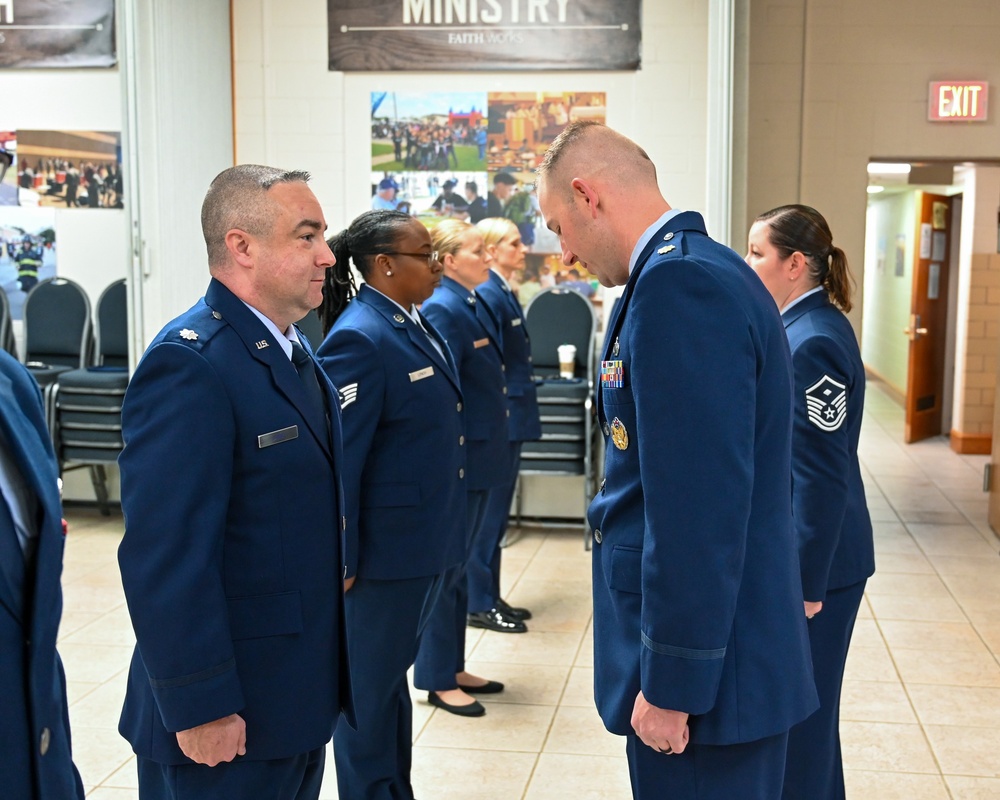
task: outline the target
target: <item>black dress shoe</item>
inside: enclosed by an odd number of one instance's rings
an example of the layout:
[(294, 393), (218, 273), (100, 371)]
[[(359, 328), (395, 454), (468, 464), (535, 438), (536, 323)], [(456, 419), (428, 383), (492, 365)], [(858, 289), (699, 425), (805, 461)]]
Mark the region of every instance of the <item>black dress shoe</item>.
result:
[(522, 621), (506, 615), (496, 608), (487, 611), (470, 613), (467, 622), (470, 627), (483, 628), (497, 632), (510, 633), (522, 633), (527, 632), (527, 625)]
[(458, 688), (467, 693), (472, 694), (493, 694), (501, 692), (505, 689), (504, 684), (498, 681), (488, 680), (486, 684), (479, 686), (465, 686), (458, 683)]
[(532, 618), (532, 614), (529, 609), (522, 607), (511, 607), (504, 599), (500, 598), (497, 601), (497, 609), (501, 611), (504, 615), (518, 620), (525, 621)]
[(442, 700), (434, 691), (428, 692), (428, 703), (436, 707), (458, 716), (473, 717), (480, 717), (486, 714), (486, 708), (476, 700), (470, 704), (464, 705), (456, 705), (450, 704)]

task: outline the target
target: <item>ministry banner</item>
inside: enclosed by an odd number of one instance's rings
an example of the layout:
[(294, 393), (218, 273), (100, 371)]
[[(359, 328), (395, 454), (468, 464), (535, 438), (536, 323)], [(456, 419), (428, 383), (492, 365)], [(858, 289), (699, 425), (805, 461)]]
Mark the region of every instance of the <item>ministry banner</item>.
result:
[(339, 71), (406, 71), (603, 70), (637, 70), (641, 62), (640, 0), (328, 0), (329, 69)]
[(93, 68), (112, 67), (116, 65), (114, 0), (0, 0), (0, 69), (75, 68)]

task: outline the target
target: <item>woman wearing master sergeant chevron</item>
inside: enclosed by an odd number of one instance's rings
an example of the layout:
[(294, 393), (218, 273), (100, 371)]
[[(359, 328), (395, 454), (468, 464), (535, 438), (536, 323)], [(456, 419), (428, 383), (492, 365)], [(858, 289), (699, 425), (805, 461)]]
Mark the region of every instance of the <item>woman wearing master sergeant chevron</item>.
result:
[(857, 341), (844, 312), (850, 311), (852, 281), (844, 252), (833, 244), (828, 223), (814, 208), (789, 204), (760, 215), (750, 230), (746, 261), (758, 274), (779, 306), (792, 354), (795, 390), (792, 450), (793, 514), (801, 565), (803, 592), (820, 709), (790, 731), (783, 796), (787, 800), (840, 800), (845, 794), (839, 735), (840, 693), (848, 647), (867, 579), (874, 571), (872, 530), (857, 453), (864, 401), (865, 375)]

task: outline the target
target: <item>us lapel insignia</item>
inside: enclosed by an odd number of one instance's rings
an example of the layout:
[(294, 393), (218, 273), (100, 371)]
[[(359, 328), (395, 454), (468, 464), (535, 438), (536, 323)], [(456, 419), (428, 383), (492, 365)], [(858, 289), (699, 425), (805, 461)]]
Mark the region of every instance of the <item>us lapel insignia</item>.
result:
[(264, 349), (270, 346), (267, 340), (260, 340), (255, 343), (256, 349), (260, 350)]
[(199, 338), (198, 334), (194, 331), (190, 329), (184, 328), (179, 333), (180, 337), (186, 340), (193, 341)]
[(470, 296), (466, 298), (468, 304), (471, 305), (475, 305), (476, 301), (476, 299), (474, 296)]
[(222, 318), (222, 314), (216, 310), (213, 310), (212, 315), (213, 318), (217, 320), (221, 320)]
[(611, 438), (616, 448), (623, 451), (627, 449), (629, 444), (629, 439), (627, 431), (624, 425), (619, 418), (615, 417), (612, 422), (611, 427)]
[(404, 322), (404, 318), (402, 315), (398, 313), (394, 315), (393, 319), (398, 323), (402, 323)]

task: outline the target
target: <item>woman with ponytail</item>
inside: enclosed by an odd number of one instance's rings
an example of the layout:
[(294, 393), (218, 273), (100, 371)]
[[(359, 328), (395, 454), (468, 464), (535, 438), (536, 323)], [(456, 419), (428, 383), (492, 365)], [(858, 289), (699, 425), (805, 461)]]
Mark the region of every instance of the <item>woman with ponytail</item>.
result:
[[(464, 401), (456, 367), (445, 340), (417, 309), (441, 282), (442, 268), (426, 227), (404, 213), (383, 210), (366, 212), (328, 242), (338, 263), (328, 270), (320, 316), (327, 334), (316, 355), (340, 394), (343, 431), (346, 553), (345, 608), (357, 730), (341, 724), (333, 742), (340, 797), (413, 798), (410, 774), (412, 747), (412, 709), (406, 675), (416, 656), (419, 638), (440, 592), (443, 574), (464, 559), (466, 510)], [(358, 288), (351, 277), (351, 263), (366, 282)]]
[(834, 245), (828, 223), (815, 209), (802, 205), (785, 205), (758, 216), (749, 233), (747, 260), (776, 301), (783, 320), (792, 355), (795, 388), (792, 450), (792, 501), (815, 678), (821, 705), (817, 712), (790, 730), (783, 795), (784, 800), (841, 800), (845, 795), (839, 731), (840, 695), (847, 652), (867, 579), (874, 571), (872, 528), (859, 466), (858, 450), (865, 391), (865, 374), (857, 341), (844, 312), (850, 311), (853, 282), (844, 252)]

